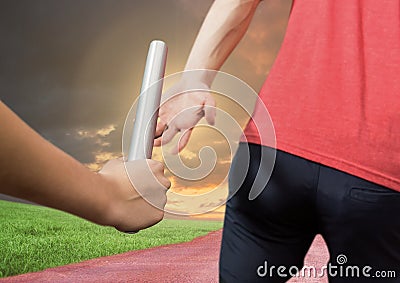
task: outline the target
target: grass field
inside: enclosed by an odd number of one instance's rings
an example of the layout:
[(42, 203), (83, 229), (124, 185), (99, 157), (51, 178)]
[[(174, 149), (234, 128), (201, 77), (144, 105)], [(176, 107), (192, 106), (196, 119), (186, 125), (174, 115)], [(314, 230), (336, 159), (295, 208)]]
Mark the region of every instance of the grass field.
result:
[(123, 234), (113, 228), (99, 226), (65, 213), (44, 207), (0, 201), (0, 277), (3, 277), (40, 270), (47, 268), (85, 260), (92, 258), (120, 253), (132, 250), (142, 249), (167, 244), (189, 241), (198, 236), (204, 235), (211, 231), (221, 229), (222, 222), (210, 221), (166, 220), (148, 229), (133, 235)]

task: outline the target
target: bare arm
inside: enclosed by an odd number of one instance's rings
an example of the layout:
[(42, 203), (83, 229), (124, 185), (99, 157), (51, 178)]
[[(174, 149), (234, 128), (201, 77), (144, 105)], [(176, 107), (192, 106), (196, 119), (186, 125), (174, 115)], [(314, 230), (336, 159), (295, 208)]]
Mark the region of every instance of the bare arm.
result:
[[(214, 78), (215, 73), (205, 70), (219, 70), (228, 57), (241, 40), (248, 28), (258, 4), (262, 0), (216, 0), (211, 7), (203, 23), (192, 48), (185, 67), (185, 71), (203, 69), (206, 71), (187, 72), (178, 83), (169, 90), (166, 96), (172, 96), (178, 93), (182, 93), (189, 89), (206, 89), (210, 87)], [(215, 101), (211, 94), (207, 92), (189, 92), (173, 97), (161, 106), (159, 113), (160, 120), (157, 126), (157, 130), (156, 135), (164, 134), (154, 142), (156, 146), (167, 143), (179, 132), (182, 132), (182, 136), (173, 151), (177, 153), (185, 147), (190, 137), (193, 128), (204, 115), (209, 124), (214, 124), (215, 116)]]
[[(156, 209), (141, 198), (126, 176), (123, 162), (115, 160), (108, 163), (100, 174), (92, 172), (77, 161), (44, 139), (34, 131), (0, 101), (0, 192), (10, 195), (69, 212), (99, 224), (113, 226), (121, 230), (138, 230), (154, 224), (162, 219), (163, 211)], [(145, 190), (155, 191), (162, 200), (160, 204), (165, 205), (165, 193), (170, 184), (163, 174), (163, 169), (162, 165), (154, 161), (143, 160), (129, 165), (136, 171), (139, 177), (146, 173), (151, 178), (143, 179), (142, 184)]]
[[(240, 41), (246, 32), (252, 19), (260, 0), (216, 0), (211, 7), (203, 23), (192, 48), (184, 70), (203, 69), (219, 70), (228, 57)], [(202, 81), (210, 87), (212, 81), (208, 78), (202, 78)]]

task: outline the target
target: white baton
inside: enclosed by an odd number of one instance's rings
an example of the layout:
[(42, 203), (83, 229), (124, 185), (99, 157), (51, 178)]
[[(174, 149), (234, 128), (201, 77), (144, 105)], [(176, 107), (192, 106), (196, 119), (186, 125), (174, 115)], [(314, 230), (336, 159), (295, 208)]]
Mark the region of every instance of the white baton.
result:
[(144, 159), (150, 159), (152, 155), (153, 146), (157, 121), (161, 98), (163, 82), (162, 80), (164, 76), (166, 63), (167, 51), (167, 46), (163, 41), (155, 40), (151, 42), (148, 53), (143, 78), (141, 90), (137, 107), (136, 113), (128, 156), (128, 161)]

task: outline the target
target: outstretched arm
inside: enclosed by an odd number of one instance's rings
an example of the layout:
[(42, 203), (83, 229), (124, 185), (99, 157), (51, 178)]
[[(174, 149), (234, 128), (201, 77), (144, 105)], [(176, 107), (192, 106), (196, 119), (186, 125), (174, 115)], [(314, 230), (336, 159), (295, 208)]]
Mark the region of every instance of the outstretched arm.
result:
[[(188, 72), (182, 78), (167, 94), (172, 96), (178, 93), (185, 92), (185, 90), (198, 88), (203, 89), (209, 88), (214, 78), (215, 72), (206, 72), (206, 69), (211, 70), (219, 70), (228, 57), (240, 41), (247, 30), (258, 5), (261, 0), (216, 0), (212, 5), (203, 23), (192, 48), (185, 67), (185, 71), (201, 69), (205, 69), (205, 71)], [(164, 135), (154, 141), (157, 147), (168, 142), (179, 132), (183, 132), (178, 144), (174, 150), (175, 153), (179, 152), (188, 142), (192, 129), (204, 115), (209, 124), (213, 124), (215, 117), (215, 101), (209, 92), (188, 92), (173, 97), (161, 106), (159, 114), (160, 118), (157, 128), (156, 135)]]
[[(155, 208), (142, 198), (131, 184), (125, 173), (123, 161), (115, 160), (109, 162), (100, 173), (93, 173), (80, 163), (41, 137), (27, 125), (0, 101), (0, 192), (6, 194), (28, 200), (51, 207), (69, 212), (99, 224), (113, 226), (120, 230), (133, 231), (145, 228), (154, 224), (161, 220), (163, 216), (163, 211)], [(157, 198), (159, 207), (163, 208), (166, 200), (165, 193), (170, 184), (164, 175), (162, 164), (151, 160), (144, 160), (127, 163), (127, 168), (136, 178), (135, 186), (140, 185), (142, 193), (151, 195)]]
[[(219, 70), (228, 57), (243, 37), (247, 30), (260, 0), (216, 0), (211, 7), (203, 23), (192, 48), (184, 70), (202, 69)], [(210, 87), (213, 78), (199, 78), (204, 83)]]

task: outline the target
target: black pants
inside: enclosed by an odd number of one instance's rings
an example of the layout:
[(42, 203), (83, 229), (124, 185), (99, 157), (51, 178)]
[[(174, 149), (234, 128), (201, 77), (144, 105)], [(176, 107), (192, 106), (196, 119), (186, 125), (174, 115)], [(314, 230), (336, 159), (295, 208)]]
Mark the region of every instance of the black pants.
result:
[[(304, 159), (281, 151), (276, 151), (276, 162), (269, 181), (260, 195), (255, 200), (249, 200), (249, 192), (258, 171), (266, 168), (260, 168), (261, 157), (270, 158), (274, 153), (272, 149), (258, 145), (241, 143), (234, 159), (230, 173), (230, 192), (238, 190), (227, 203), (220, 259), (220, 282), (286, 282), (297, 269), (301, 270), (304, 258), (316, 234), (321, 234), (326, 242), (330, 253), (330, 275), (326, 269), (330, 282), (400, 282), (400, 193), (337, 170)], [(313, 276), (309, 277), (305, 271), (304, 282), (316, 282)], [(243, 181), (243, 172), (250, 162), (249, 169)]]

